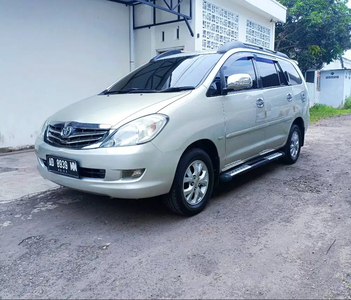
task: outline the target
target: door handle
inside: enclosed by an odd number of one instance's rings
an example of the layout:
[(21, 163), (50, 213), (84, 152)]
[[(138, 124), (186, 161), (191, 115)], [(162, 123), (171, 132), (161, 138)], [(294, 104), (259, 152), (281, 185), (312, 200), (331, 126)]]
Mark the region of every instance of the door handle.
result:
[(292, 100), (293, 99), (292, 94), (288, 93), (287, 95), (287, 99), (290, 103)]
[(263, 108), (264, 106), (264, 100), (262, 98), (258, 98), (256, 102), (257, 107), (259, 108)]

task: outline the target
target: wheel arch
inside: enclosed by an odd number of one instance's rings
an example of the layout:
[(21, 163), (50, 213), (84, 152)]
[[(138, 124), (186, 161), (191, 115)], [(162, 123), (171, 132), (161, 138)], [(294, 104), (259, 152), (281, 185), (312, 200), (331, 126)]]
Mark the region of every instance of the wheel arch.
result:
[(300, 130), (302, 135), (301, 140), (302, 138), (301, 145), (302, 146), (304, 146), (305, 138), (305, 127), (303, 119), (300, 117), (299, 117), (295, 119), (292, 125), (296, 125), (298, 126)]
[(183, 154), (192, 149), (197, 148), (201, 149), (207, 153), (211, 159), (213, 166), (215, 178), (215, 185), (219, 178), (220, 166), (220, 161), (218, 151), (216, 146), (211, 140), (207, 139), (203, 139), (195, 142), (194, 142), (187, 147), (183, 153)]

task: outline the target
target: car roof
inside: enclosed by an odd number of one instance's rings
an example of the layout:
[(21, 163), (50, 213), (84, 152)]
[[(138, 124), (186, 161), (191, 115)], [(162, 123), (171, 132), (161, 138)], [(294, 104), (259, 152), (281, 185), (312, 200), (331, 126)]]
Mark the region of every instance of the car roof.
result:
[(213, 54), (217, 54), (217, 52), (213, 50), (197, 51), (192, 52), (177, 50), (171, 50), (158, 55), (151, 59), (150, 62), (151, 62), (164, 59), (175, 58), (181, 57), (196, 56)]
[(230, 51), (235, 49), (240, 50), (255, 50), (267, 54), (291, 60), (286, 54), (259, 46), (238, 41), (233, 41), (225, 44), (220, 47), (217, 51), (211, 50), (192, 52), (183, 52), (180, 50), (170, 50), (156, 56), (149, 61), (153, 62), (161, 59), (191, 56), (195, 56), (213, 54), (220, 54), (222, 55)]

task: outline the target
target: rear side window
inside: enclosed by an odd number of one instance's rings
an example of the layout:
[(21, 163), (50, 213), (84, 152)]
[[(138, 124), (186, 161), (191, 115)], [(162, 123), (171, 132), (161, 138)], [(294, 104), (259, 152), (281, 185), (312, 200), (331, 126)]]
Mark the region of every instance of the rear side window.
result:
[(263, 58), (256, 58), (257, 67), (262, 81), (262, 84), (263, 88), (274, 87), (280, 86), (280, 80), (278, 75), (277, 72), (275, 64), (272, 60)]
[(279, 63), (283, 71), (288, 79), (290, 85), (297, 85), (302, 84), (302, 80), (299, 74), (294, 66), (289, 62), (283, 60), (279, 60)]

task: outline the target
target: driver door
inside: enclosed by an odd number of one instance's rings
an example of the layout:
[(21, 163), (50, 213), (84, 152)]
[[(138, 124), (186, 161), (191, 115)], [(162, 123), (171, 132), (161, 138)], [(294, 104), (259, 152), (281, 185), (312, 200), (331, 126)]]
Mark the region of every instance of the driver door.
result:
[(265, 149), (266, 121), (263, 94), (262, 90), (258, 88), (258, 82), (253, 60), (253, 55), (249, 53), (233, 54), (224, 64), (221, 69), (222, 85), (227, 86), (227, 80), (229, 76), (236, 74), (249, 74), (253, 80), (253, 84), (252, 88), (239, 91), (229, 91), (227, 95), (222, 95), (222, 100), (225, 118), (226, 134), (226, 169), (233, 167), (252, 157), (256, 156)]

